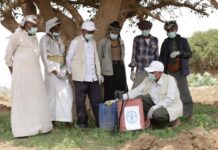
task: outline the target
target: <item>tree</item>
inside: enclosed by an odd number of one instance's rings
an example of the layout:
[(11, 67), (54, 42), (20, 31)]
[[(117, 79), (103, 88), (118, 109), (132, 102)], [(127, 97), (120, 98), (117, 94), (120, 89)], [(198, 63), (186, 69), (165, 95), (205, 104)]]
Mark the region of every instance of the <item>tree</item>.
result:
[(218, 36), (218, 30), (214, 29), (212, 29), (205, 32), (197, 32), (192, 35), (193, 36), (189, 38), (189, 42), (193, 53), (193, 55), (190, 61), (190, 65), (193, 71), (196, 72), (204, 73), (206, 71), (212, 73), (216, 73), (216, 72), (218, 69), (218, 61), (217, 63), (218, 57), (218, 42), (217, 44)]
[[(174, 11), (184, 7), (190, 9), (191, 12), (201, 15), (208, 15), (207, 10), (208, 8), (212, 9), (218, 7), (218, 3), (214, 0), (192, 0), (192, 2), (187, 0), (0, 0), (1, 9), (0, 9), (1, 24), (12, 32), (17, 28), (18, 24), (15, 19), (20, 15), (37, 14), (40, 19), (40, 23), (39, 30), (44, 31), (45, 22), (54, 16), (58, 16), (63, 22), (62, 30), (64, 41), (67, 42), (80, 33), (80, 27), (83, 21), (82, 17), (78, 10), (78, 9), (83, 8), (87, 8), (91, 9), (90, 13), (94, 13), (91, 19), (95, 21), (97, 27), (100, 32), (96, 32), (95, 37), (97, 41), (104, 36), (107, 30), (108, 24), (115, 20), (119, 21), (121, 25), (128, 19), (135, 17), (141, 20), (150, 17), (158, 20), (164, 22), (167, 15), (175, 17)], [(19, 13), (20, 8), (22, 13)]]

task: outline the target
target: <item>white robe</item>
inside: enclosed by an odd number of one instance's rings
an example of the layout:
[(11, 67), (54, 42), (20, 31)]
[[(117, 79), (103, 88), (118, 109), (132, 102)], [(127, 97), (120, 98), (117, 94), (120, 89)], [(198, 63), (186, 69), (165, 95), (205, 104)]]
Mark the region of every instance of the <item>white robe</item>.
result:
[(29, 36), (25, 30), (19, 29), (11, 36), (6, 51), (5, 61), (8, 66), (13, 66), (12, 81), (12, 99), (11, 120), (12, 132), (14, 137), (21, 137), (35, 135), (41, 133), (45, 133), (50, 131), (53, 129), (51, 121), (51, 116), (48, 110), (48, 101), (46, 93), (45, 86), (43, 82), (39, 61), (40, 52), (37, 39), (35, 36)]
[[(48, 59), (48, 56), (64, 56), (65, 59), (65, 49), (62, 41), (61, 38), (54, 38), (47, 36), (49, 35), (45, 35), (41, 38), (40, 42), (40, 46), (42, 54), (42, 58), (45, 68), (45, 82), (47, 90), (49, 101), (49, 105), (52, 116), (52, 121), (71, 122), (72, 122), (72, 114), (73, 96), (72, 89), (69, 81), (66, 74), (67, 70), (65, 64), (62, 64)], [(57, 76), (51, 71), (57, 71), (58, 75)]]

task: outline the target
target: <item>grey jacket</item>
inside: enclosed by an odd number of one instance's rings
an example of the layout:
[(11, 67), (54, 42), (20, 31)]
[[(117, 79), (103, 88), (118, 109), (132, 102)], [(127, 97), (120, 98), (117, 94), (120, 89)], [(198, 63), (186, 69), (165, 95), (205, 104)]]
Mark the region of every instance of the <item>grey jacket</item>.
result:
[[(101, 73), (104, 75), (113, 75), (113, 67), (112, 63), (111, 48), (111, 42), (109, 38), (110, 37), (106, 37), (101, 40), (100, 41), (98, 45), (98, 52), (101, 68)], [(118, 39), (120, 40), (121, 50), (121, 58), (123, 62), (124, 65), (124, 58), (125, 50), (124, 43), (122, 39)]]

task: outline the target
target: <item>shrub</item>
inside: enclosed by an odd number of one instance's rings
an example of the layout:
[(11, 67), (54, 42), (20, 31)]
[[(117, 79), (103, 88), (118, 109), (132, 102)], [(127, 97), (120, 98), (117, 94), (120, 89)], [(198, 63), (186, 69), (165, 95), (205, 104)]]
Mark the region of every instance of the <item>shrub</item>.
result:
[(217, 76), (213, 76), (207, 72), (206, 71), (203, 75), (199, 74), (190, 74), (188, 77), (188, 82), (190, 87), (194, 87), (207, 86), (212, 86), (218, 84), (218, 78)]

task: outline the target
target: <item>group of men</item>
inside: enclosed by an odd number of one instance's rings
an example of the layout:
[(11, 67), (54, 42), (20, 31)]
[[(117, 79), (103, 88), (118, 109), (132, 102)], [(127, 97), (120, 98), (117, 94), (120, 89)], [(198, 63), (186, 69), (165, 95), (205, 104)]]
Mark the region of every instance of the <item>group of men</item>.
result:
[[(167, 32), (168, 38), (163, 42), (159, 56), (158, 43), (158, 39), (150, 34), (152, 23), (149, 21), (141, 21), (137, 24), (142, 33), (134, 38), (133, 45), (132, 59), (129, 65), (131, 68), (131, 79), (134, 81), (132, 90), (128, 90), (126, 80), (124, 62), (124, 44), (120, 36), (121, 27), (118, 22), (114, 21), (109, 25), (107, 35), (97, 44), (93, 37), (96, 28), (94, 22), (90, 21), (83, 21), (81, 28), (81, 34), (72, 40), (66, 54), (64, 45), (61, 39), (60, 32), (61, 21), (56, 17), (49, 19), (46, 23), (46, 33), (41, 39), (39, 45), (35, 36), (37, 29), (38, 21), (36, 16), (29, 15), (24, 17), (21, 25), (17, 31), (13, 34), (9, 42), (6, 52), (5, 60), (12, 74), (12, 115), (11, 113), (12, 130), (14, 137), (21, 137), (34, 135), (51, 131), (53, 127), (51, 122), (59, 121), (68, 123), (72, 122), (73, 91), (68, 78), (67, 74), (71, 75), (74, 85), (77, 120), (76, 126), (79, 128), (87, 128), (89, 124), (85, 104), (86, 96), (88, 95), (95, 119), (98, 127), (98, 106), (102, 99), (100, 91), (100, 84), (105, 82), (104, 101), (106, 105), (112, 99), (119, 98), (124, 100), (140, 96), (143, 100), (144, 110), (147, 122), (147, 128), (152, 121), (163, 122), (175, 122), (174, 125), (178, 125), (179, 121), (178, 117), (184, 115), (191, 119), (192, 113), (192, 101), (188, 87), (186, 76), (189, 75), (188, 60), (191, 56), (191, 52), (187, 40), (176, 33), (179, 28), (175, 21), (166, 22), (164, 28)], [(39, 55), (41, 55), (45, 69), (45, 87), (44, 87), (39, 64)]]
[[(133, 46), (132, 59), (129, 65), (132, 69), (130, 78), (134, 81), (133, 87), (134, 88), (127, 93), (123, 95), (121, 90), (116, 92), (118, 99), (126, 99), (140, 97), (142, 98), (144, 106), (144, 111), (146, 123), (146, 127), (149, 127), (151, 121), (163, 125), (169, 124), (175, 127), (181, 123), (178, 117), (184, 116), (191, 122), (192, 120), (193, 104), (186, 77), (190, 73), (188, 61), (192, 54), (187, 39), (182, 37), (178, 33), (177, 35), (178, 27), (176, 21), (170, 21), (165, 23), (164, 28), (167, 33), (167, 37), (162, 44), (159, 56), (158, 43), (158, 38), (151, 35), (150, 31), (152, 27), (152, 23), (149, 21), (141, 21), (137, 24), (142, 34), (135, 37), (133, 42)], [(134, 67), (136, 67), (136, 71), (134, 71)]]

